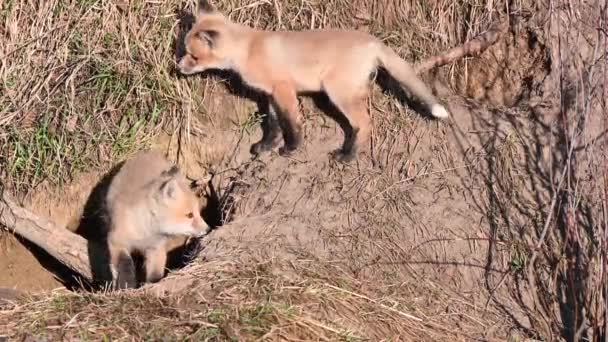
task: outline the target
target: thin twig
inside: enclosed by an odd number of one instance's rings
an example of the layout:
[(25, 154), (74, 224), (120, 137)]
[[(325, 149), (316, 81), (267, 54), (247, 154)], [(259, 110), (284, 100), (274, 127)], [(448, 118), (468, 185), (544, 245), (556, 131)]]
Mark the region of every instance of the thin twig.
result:
[(433, 171), (413, 176), (397, 181), (393, 183), (383, 190), (371, 197), (370, 201), (387, 192), (395, 186), (407, 182), (423, 177), (439, 174), (441, 174), (461, 169), (468, 168), (472, 166), (471, 164), (464, 165), (435, 171)]
[(390, 307), (383, 304), (364, 295), (356, 293), (328, 284), (323, 284), (326, 286), (335, 290), (366, 300), (373, 303), (378, 305), (387, 310), (394, 312), (407, 318), (421, 322), (423, 321), (423, 320), (415, 316)]

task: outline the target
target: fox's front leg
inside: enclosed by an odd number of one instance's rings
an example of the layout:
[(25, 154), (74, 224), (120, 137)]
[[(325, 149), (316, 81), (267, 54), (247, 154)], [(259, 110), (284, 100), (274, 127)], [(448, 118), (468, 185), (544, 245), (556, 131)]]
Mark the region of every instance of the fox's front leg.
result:
[(150, 283), (154, 283), (159, 281), (164, 277), (165, 269), (167, 258), (167, 251), (164, 243), (154, 248), (147, 250), (145, 254), (145, 264), (146, 282)]
[(284, 146), (279, 149), (279, 153), (281, 156), (285, 156), (289, 155), (297, 149), (301, 143), (302, 139), (301, 124), (301, 120), (298, 109), (298, 103), (297, 94), (294, 87), (285, 82), (274, 86), (272, 95), (274, 104), (277, 111), (279, 124), (283, 134)]
[(135, 265), (128, 250), (121, 245), (108, 241), (109, 265), (114, 285), (113, 287), (118, 289), (135, 288), (137, 285)]
[(270, 104), (266, 107), (268, 108), (268, 112), (263, 119), (262, 123), (262, 127), (263, 135), (260, 141), (252, 145), (251, 150), (251, 154), (259, 154), (264, 152), (269, 151), (277, 145), (280, 134), (280, 130), (277, 112), (273, 104)]

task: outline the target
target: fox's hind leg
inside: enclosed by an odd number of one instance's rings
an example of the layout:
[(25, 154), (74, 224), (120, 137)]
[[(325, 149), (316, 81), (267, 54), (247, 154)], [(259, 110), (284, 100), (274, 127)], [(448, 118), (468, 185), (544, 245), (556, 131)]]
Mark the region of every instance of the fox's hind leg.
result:
[(367, 84), (363, 85), (357, 82), (347, 81), (343, 79), (329, 79), (324, 85), (324, 89), (330, 99), (348, 120), (350, 124), (350, 129), (344, 126), (344, 141), (341, 149), (334, 151), (334, 158), (339, 161), (348, 162), (356, 158), (359, 150), (367, 144), (370, 137), (371, 127), (371, 121), (366, 102), (368, 94), (369, 88)]
[(284, 146), (279, 149), (279, 153), (281, 156), (285, 156), (289, 155), (299, 147), (302, 141), (301, 120), (298, 109), (298, 103), (297, 94), (295, 88), (285, 81), (275, 86), (272, 93), (273, 101), (273, 105), (277, 111), (279, 124), (283, 134)]

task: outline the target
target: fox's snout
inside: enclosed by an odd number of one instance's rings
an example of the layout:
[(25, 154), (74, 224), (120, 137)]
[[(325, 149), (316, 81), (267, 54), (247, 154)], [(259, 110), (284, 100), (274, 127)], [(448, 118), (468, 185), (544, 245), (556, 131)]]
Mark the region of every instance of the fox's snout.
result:
[(202, 237), (208, 234), (211, 230), (204, 220), (200, 219), (201, 222), (193, 222), (174, 224), (169, 224), (161, 228), (163, 234), (170, 235), (177, 235), (188, 236), (197, 238)]
[(181, 74), (188, 75), (190, 72), (190, 68), (188, 68), (185, 62), (186, 58), (186, 56), (183, 56), (176, 64), (176, 68)]
[(177, 68), (181, 74), (186, 75), (190, 75), (195, 74), (199, 72), (204, 71), (205, 68), (200, 65), (198, 65), (196, 61), (191, 57), (188, 55), (186, 55), (181, 58), (177, 64)]
[(202, 219), (198, 222), (194, 223), (194, 229), (196, 237), (202, 237), (206, 235), (210, 232), (211, 229), (209, 225)]

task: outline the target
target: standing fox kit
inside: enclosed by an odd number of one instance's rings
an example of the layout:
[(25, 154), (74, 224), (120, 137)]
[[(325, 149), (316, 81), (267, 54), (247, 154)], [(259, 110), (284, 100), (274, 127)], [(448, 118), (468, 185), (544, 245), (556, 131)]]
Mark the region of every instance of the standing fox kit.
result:
[(271, 128), (260, 141), (252, 146), (252, 152), (256, 154), (273, 148), (277, 140), (279, 126), (282, 132), (284, 144), (279, 150), (280, 155), (289, 155), (298, 148), (302, 140), (301, 117), (298, 108), (297, 94), (309, 92), (325, 92), (333, 103), (348, 118), (352, 132), (346, 132), (342, 148), (335, 156), (339, 160), (347, 161), (356, 157), (356, 151), (366, 143), (370, 135), (371, 124), (366, 102), (369, 92), (370, 75), (379, 67), (383, 67), (414, 95), (424, 102), (433, 116), (439, 118), (447, 118), (449, 114), (414, 71), (410, 64), (402, 59), (392, 50), (375, 37), (363, 32), (351, 30), (267, 31), (259, 30), (233, 22), (217, 11), (206, 0), (200, 0), (198, 18), (185, 38), (186, 53), (178, 63), (178, 68), (182, 74), (190, 75), (210, 69), (232, 70), (239, 74), (246, 84), (270, 96), (272, 107), (269, 117)]
[[(105, 200), (108, 221), (107, 242), (112, 276), (119, 286), (135, 287), (135, 276), (131, 254), (139, 251), (145, 258), (145, 282), (155, 282), (163, 278), (167, 257), (167, 253), (176, 239), (186, 237), (200, 237), (208, 233), (209, 227), (201, 217), (198, 198), (191, 189), (186, 179), (177, 168), (157, 152), (149, 151), (139, 153), (124, 163), (109, 185)], [(129, 267), (128, 271), (124, 269), (125, 263)]]

